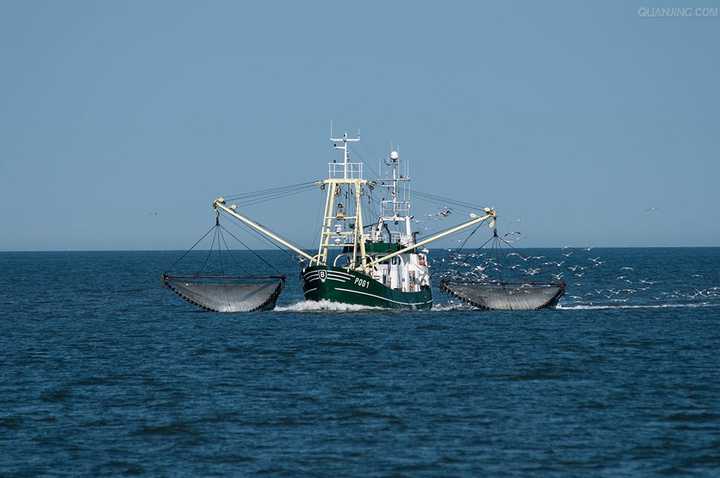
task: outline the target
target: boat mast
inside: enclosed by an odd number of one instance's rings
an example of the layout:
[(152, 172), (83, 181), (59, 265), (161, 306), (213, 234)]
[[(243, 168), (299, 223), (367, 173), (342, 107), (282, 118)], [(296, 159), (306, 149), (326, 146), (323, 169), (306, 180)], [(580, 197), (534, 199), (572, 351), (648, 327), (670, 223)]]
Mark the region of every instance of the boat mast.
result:
[(361, 141), (359, 137), (355, 138), (349, 138), (346, 132), (341, 138), (329, 138), (333, 143), (333, 148), (342, 151), (343, 159), (343, 166), (342, 170), (344, 179), (348, 179), (348, 175), (352, 176), (352, 173), (349, 169), (350, 161), (349, 163), (350, 156), (348, 148), (348, 143), (352, 143)]
[[(362, 209), (361, 195), (363, 186), (367, 184), (367, 180), (363, 179), (362, 163), (350, 162), (349, 143), (359, 142), (360, 138), (350, 138), (346, 133), (341, 137), (331, 137), (333, 148), (342, 152), (342, 163), (334, 161), (329, 163), (328, 178), (322, 182), (327, 191), (318, 251), (316, 258), (317, 263), (328, 263), (330, 248), (335, 247), (343, 248), (352, 247), (352, 254), (349, 267), (365, 269), (366, 260), (365, 247), (365, 238), (363, 234)], [(350, 210), (349, 205), (336, 201), (343, 192), (343, 188), (347, 188), (347, 192), (353, 192), (354, 208), (354, 215), (348, 215)]]
[(405, 246), (411, 244), (414, 238), (412, 232), (410, 210), (410, 203), (408, 195), (408, 183), (410, 179), (406, 171), (403, 175), (403, 169), (408, 169), (401, 167), (399, 154), (396, 150), (392, 150), (389, 155), (388, 161), (385, 162), (392, 172), (392, 177), (387, 179), (380, 179), (380, 184), (387, 189), (390, 199), (383, 198), (381, 202), (381, 215), (377, 227), (375, 240), (379, 240), (383, 224), (396, 223), (402, 221), (404, 231), (390, 231), (390, 241), (399, 243)]

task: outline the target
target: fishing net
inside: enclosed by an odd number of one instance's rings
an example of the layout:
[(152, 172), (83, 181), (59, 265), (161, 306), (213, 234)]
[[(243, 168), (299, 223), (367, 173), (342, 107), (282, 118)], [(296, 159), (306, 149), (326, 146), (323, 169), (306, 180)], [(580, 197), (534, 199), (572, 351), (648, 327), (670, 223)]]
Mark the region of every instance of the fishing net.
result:
[[(541, 273), (541, 269), (528, 267), (524, 269), (515, 265), (508, 270), (503, 264), (502, 247), (514, 248), (507, 238), (520, 233), (510, 233), (500, 236), (494, 223), (489, 224), (493, 231), (492, 236), (480, 246), (480, 250), (489, 245), (487, 252), (479, 255), (485, 261), (467, 274), (463, 274), (453, 271), (441, 281), (440, 289), (470, 305), (485, 310), (532, 310), (555, 307), (565, 292), (567, 284), (559, 277), (552, 281), (533, 281), (523, 278), (521, 274), (530, 275)], [(456, 257), (460, 257), (460, 252), (470, 238), (480, 227), (479, 225), (462, 243), (461, 247), (455, 253)], [(524, 262), (532, 259), (515, 251), (510, 254), (518, 257)], [(463, 261), (457, 261), (466, 266), (472, 265)], [(506, 277), (514, 271), (515, 278)], [(471, 277), (479, 274), (480, 278)]]
[(162, 279), (165, 286), (189, 303), (196, 305), (206, 310), (217, 312), (249, 312), (273, 309), (279, 296), (283, 289), (285, 280), (285, 276), (257, 276), (201, 275), (174, 275), (164, 274)]
[[(208, 311), (227, 313), (272, 310), (284, 287), (286, 277), (278, 272), (274, 266), (260, 256), (220, 223), (217, 215), (215, 225), (204, 235), (170, 267), (171, 270), (180, 262), (199, 244), (212, 233), (212, 240), (203, 264), (195, 273), (168, 272), (162, 273), (162, 284), (186, 301)], [(256, 275), (247, 272), (247, 264), (237, 258), (237, 251), (231, 249), (224, 235), (229, 235), (243, 246), (267, 267), (276, 273), (269, 275)], [(237, 269), (246, 273), (241, 275), (228, 273), (227, 269)]]
[(532, 310), (546, 308), (555, 306), (565, 291), (565, 283), (511, 283), (501, 282), (497, 283), (474, 281), (460, 281), (442, 280), (441, 289), (469, 304), (482, 309), (495, 310)]

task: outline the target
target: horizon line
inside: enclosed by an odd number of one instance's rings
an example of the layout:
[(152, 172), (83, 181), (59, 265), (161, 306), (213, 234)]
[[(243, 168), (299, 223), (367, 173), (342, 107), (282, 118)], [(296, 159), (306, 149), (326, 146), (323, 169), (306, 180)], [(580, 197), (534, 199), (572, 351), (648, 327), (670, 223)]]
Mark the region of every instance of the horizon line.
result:
[[(512, 246), (516, 249), (557, 249), (561, 250), (568, 249), (662, 249), (671, 249), (720, 248), (720, 245), (675, 245), (671, 246), (665, 245), (637, 246), (604, 246), (564, 246), (560, 247), (554, 246), (529, 246), (525, 247), (519, 246)], [(0, 250), (0, 254), (13, 253), (59, 253), (63, 252), (72, 253), (97, 252), (191, 252), (186, 249), (44, 249)], [(284, 250), (267, 248), (258, 248), (251, 251), (261, 251), (284, 252), (293, 253)], [(430, 251), (439, 250), (455, 250), (458, 248), (439, 247), (435, 248), (429, 248)], [(249, 252), (249, 249), (231, 249), (231, 251)], [(475, 250), (484, 248), (472, 247), (467, 247), (462, 250)], [(198, 252), (207, 252), (211, 249), (192, 249)], [(310, 251), (315, 249), (304, 248), (301, 250)]]

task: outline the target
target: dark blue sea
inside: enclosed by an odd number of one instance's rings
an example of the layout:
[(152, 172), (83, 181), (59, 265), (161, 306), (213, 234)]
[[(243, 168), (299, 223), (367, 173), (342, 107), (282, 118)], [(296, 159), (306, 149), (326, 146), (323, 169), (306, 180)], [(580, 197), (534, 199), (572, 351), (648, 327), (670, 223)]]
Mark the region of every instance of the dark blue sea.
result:
[[(522, 252), (563, 277), (569, 288), (558, 309), (527, 312), (485, 312), (466, 309), (435, 290), (435, 310), (412, 312), (316, 306), (302, 301), (296, 264), (280, 252), (266, 254), (271, 262), (288, 274), (288, 284), (274, 312), (223, 315), (199, 311), (161, 286), (160, 273), (179, 256), (178, 252), (61, 252), (0, 254), (0, 476), (77, 475), (220, 476), (720, 476), (720, 248), (650, 249), (535, 249)], [(452, 267), (474, 268), (472, 250), (461, 258), (439, 249), (431, 252), (435, 274)], [(524, 273), (534, 276), (530, 261)]]

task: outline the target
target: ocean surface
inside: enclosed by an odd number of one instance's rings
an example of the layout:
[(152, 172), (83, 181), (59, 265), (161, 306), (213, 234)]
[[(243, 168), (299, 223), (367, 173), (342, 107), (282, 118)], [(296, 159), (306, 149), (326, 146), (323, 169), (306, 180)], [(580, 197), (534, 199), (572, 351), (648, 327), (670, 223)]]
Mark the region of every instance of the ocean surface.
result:
[[(558, 309), (528, 312), (480, 312), (458, 305), (437, 290), (432, 311), (388, 311), (303, 303), (295, 264), (281, 252), (265, 253), (270, 262), (288, 274), (288, 284), (274, 312), (226, 315), (198, 311), (161, 286), (160, 275), (181, 253), (177, 252), (94, 252), (0, 253), (0, 476), (75, 475), (256, 476), (720, 476), (720, 248), (650, 249), (540, 249), (521, 251), (528, 265), (513, 269), (536, 279), (545, 274), (561, 274), (569, 288)], [(480, 253), (469, 251), (459, 257), (444, 250), (431, 251), (435, 276), (455, 267), (483, 270)], [(200, 252), (189, 255), (190, 268), (203, 261)], [(241, 255), (245, 267), (253, 261)]]

